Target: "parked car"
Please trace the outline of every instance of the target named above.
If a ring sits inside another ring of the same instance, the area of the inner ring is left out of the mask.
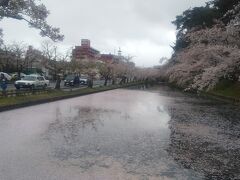
[[[15,84],[16,89],[26,88],[30,88],[32,89],[41,87],[43,88],[47,88],[45,87],[49,86],[49,80],[47,80],[43,77],[45,76],[33,75],[26,75],[26,76],[21,79],[23,80],[16,81]]]
[[[10,75],[4,72],[0,72],[0,76],[2,73],[9,82],[11,79],[12,79]]]
[[[79,76],[73,75],[67,75],[67,76],[64,81],[64,86],[79,86],[80,85],[80,81]]]
[[[18,77],[18,73],[14,73],[11,75],[12,81],[15,80],[15,81],[19,79]],[[20,73],[20,77],[21,79],[25,77],[27,75],[23,73]]]
[[[88,83],[88,78],[83,77],[81,78],[80,79],[80,84],[85,85],[89,84]]]

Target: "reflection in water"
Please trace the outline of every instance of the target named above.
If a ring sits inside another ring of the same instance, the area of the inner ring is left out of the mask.
[[[240,108],[184,94],[161,85],[160,87],[152,87],[146,90],[134,89],[129,90],[125,89],[117,90],[35,106],[1,113],[0,130],[0,144],[5,144],[0,149],[0,179],[18,179],[22,180],[31,179],[77,179],[147,179],[151,180],[160,179],[178,179],[182,180],[189,179],[240,179]]]
[[[102,113],[107,113],[107,111],[106,110],[90,108],[91,107],[77,107],[73,108],[70,106],[68,113],[66,110],[62,112],[60,108],[58,106],[56,109],[56,120],[52,123],[49,126],[48,130],[50,139],[48,140],[51,140],[53,145],[57,145],[54,147],[56,151],[56,156],[62,159],[66,159],[73,153],[69,152],[70,148],[74,147],[79,144],[80,140],[81,142],[82,135],[81,131],[88,130],[92,130],[96,132],[98,131],[98,127],[104,126],[103,120],[100,117]],[[57,144],[60,143],[62,144]]]
[[[96,166],[103,167],[108,167],[113,163],[108,160],[116,161],[120,163],[127,173],[138,175],[145,177],[168,178],[172,178],[185,179],[189,177],[194,177],[197,179],[201,176],[190,170],[185,169],[176,164],[173,159],[169,158],[167,150],[170,132],[168,126],[169,116],[164,103],[164,98],[155,93],[151,93],[142,91],[128,90],[119,90],[110,92],[96,95],[92,100],[84,101],[88,98],[79,98],[80,101],[76,101],[69,106],[61,106],[56,109],[56,119],[49,127],[47,133],[48,140],[51,146],[53,156],[59,164],[59,160],[65,164],[80,167],[85,170],[91,169]]]

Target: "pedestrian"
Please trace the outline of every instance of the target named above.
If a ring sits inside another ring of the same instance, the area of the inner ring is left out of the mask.
[[[7,79],[4,74],[1,74],[0,79],[0,88],[1,86],[3,96],[6,96],[7,83]]]

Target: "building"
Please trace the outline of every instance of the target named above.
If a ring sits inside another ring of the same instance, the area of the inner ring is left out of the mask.
[[[90,40],[86,39],[82,39],[81,42],[81,46],[75,46],[75,47],[72,52],[72,56],[73,60],[79,61],[84,60],[97,60],[99,58],[100,54],[101,53],[97,50],[91,47],[91,43]]]
[[[75,47],[72,52],[72,60],[77,62],[86,61],[100,61],[106,63],[114,64],[125,63],[129,63],[126,57],[123,56],[122,53],[121,49],[119,48],[117,55],[111,54],[100,54],[100,51],[97,50],[91,47],[91,43],[90,40],[86,39],[82,39],[81,42],[81,46],[75,46]],[[128,65],[135,66],[134,64],[130,64]]]
[[[120,61],[120,60],[119,56],[118,56],[111,54],[101,54],[98,60],[106,63],[119,63]]]
[[[26,50],[25,61],[25,67],[28,68],[37,68],[40,64],[44,63],[42,62],[47,60],[46,59],[42,54],[42,52],[38,50],[33,48],[33,46],[29,46],[27,52]]]
[[[49,78],[53,78],[53,77],[55,74],[55,68],[54,66],[55,62],[54,60],[50,60],[43,55],[42,52],[36,49],[35,49],[31,46],[30,45],[26,53],[24,64],[25,64],[24,69],[25,69],[24,73],[27,74],[37,74],[35,73],[41,74]]]

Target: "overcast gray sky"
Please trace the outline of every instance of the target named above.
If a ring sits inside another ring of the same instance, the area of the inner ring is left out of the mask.
[[[170,57],[172,52],[171,46],[175,40],[175,28],[171,23],[175,18],[175,16],[180,14],[185,10],[191,7],[199,6],[204,4],[207,0],[121,0],[42,0],[51,13],[48,19],[50,24],[61,28],[61,32],[65,35],[65,40],[58,44],[63,50],[79,44],[82,38],[90,39],[93,47],[99,50],[103,53],[113,53],[120,47],[124,55],[134,56],[133,61],[139,66],[147,66],[157,65],[161,57]],[[4,38],[7,43],[14,41],[27,43],[39,48],[41,43],[44,39],[39,35],[37,30],[33,29],[29,29],[25,22],[13,20],[3,19],[0,24],[4,31]]]

